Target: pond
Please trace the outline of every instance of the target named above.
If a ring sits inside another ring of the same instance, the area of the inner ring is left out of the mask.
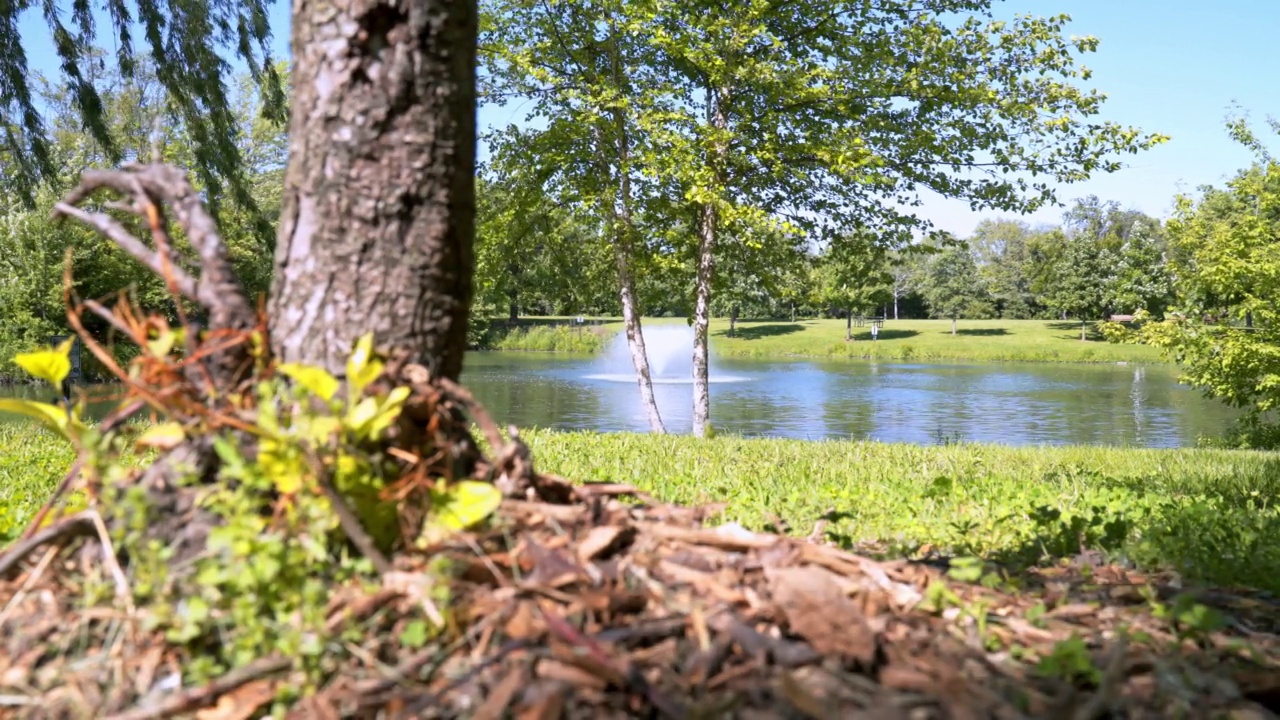
[[[846,438],[927,444],[958,440],[1016,445],[1104,444],[1149,447],[1192,447],[1200,437],[1220,437],[1236,416],[1234,411],[1177,382],[1174,368],[1162,366],[1120,365],[913,363],[715,358],[711,370],[711,418],[717,431],[732,434],[810,439]],[[463,379],[500,424],[570,430],[645,431],[647,425],[625,348],[615,346],[602,358],[568,357],[537,353],[469,353]],[[657,336],[650,340],[657,399],[664,420],[670,432],[690,432],[692,400],[687,345],[681,337],[670,343]],[[0,388],[0,395],[18,395],[47,400],[52,393],[46,388]]]
[[[1086,365],[993,363],[902,363],[843,360],[768,360],[713,358],[711,370],[711,419],[716,430],[732,434],[810,439],[847,438],[927,444],[956,440],[1021,445],[1105,444],[1150,447],[1194,446],[1200,437],[1220,437],[1237,415],[1233,410],[1176,381],[1176,368],[1157,365]],[[462,378],[500,423],[574,430],[645,431],[647,424],[625,346],[617,340],[603,358],[573,358],[535,353],[471,353]],[[669,432],[685,433],[691,431],[692,399],[687,328],[645,328],[659,408]]]

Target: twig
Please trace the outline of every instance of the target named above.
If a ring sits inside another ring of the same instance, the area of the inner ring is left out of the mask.
[[[1121,633],[1112,647],[1097,690],[1088,701],[1078,708],[1073,715],[1073,720],[1091,720],[1110,715],[1115,707],[1124,677],[1125,662],[1128,645],[1126,635]]]
[[[198,302],[196,281],[183,270],[168,263],[134,236],[119,222],[104,214],[88,212],[65,202],[55,203],[55,216],[64,215],[75,219],[101,233],[146,267],[161,277],[165,277],[167,264],[174,289],[183,296]]]
[[[57,502],[69,488],[72,482],[78,477],[83,466],[83,456],[78,456],[67,473],[52,494],[29,524],[24,534],[24,538],[31,538],[37,529],[43,522],[48,513]],[[0,570],[0,577],[4,574],[4,570]]]
[[[118,562],[108,530],[100,514],[95,509],[87,512],[97,531],[101,545],[104,562],[111,573],[115,582],[117,597],[124,600],[131,617],[134,613],[132,597],[127,578]]]
[[[328,472],[313,451],[307,451],[307,459],[322,491],[331,504],[346,535],[363,555],[371,561],[377,571],[384,575],[392,571],[393,567],[386,557],[378,550],[372,539],[360,524],[359,520],[351,510],[329,479]]]
[[[68,517],[49,527],[37,532],[13,545],[0,559],[0,577],[6,576],[34,550],[49,543],[63,543],[75,538],[94,534],[96,528],[87,511]]]
[[[645,698],[660,715],[673,718],[682,718],[687,716],[686,709],[676,702],[660,694],[631,663],[624,661],[622,668],[599,641],[580,632],[561,617],[540,608],[540,613],[550,632],[575,649],[583,652],[601,668],[614,676],[609,679],[630,690],[633,694]]]
[[[31,573],[27,576],[18,591],[13,595],[0,613],[0,626],[4,625],[13,609],[19,605],[31,589],[43,574],[58,552],[58,546],[50,546]]]
[[[440,388],[444,390],[454,399],[464,405],[490,444],[490,452],[497,454],[501,451],[504,445],[499,427],[489,414],[468,390],[446,377],[440,377],[435,379]]]
[[[203,686],[186,690],[168,697],[153,706],[135,708],[108,718],[108,720],[155,720],[188,712],[199,707],[207,706],[221,696],[262,677],[284,671],[291,667],[292,663],[289,659],[272,655],[226,673]]]
[[[486,669],[504,660],[515,651],[535,648],[537,644],[529,640],[513,640],[505,643],[494,652],[437,691],[425,693],[405,702],[403,708],[396,717],[419,717],[428,708],[439,705],[440,701],[451,692],[472,680]]]

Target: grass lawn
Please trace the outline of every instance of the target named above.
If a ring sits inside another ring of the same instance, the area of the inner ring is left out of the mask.
[[[857,358],[912,361],[951,360],[1050,362],[1124,362],[1163,363],[1159,350],[1150,346],[1113,344],[1097,339],[1083,342],[1079,339],[1080,325],[1073,321],[1013,320],[960,320],[956,336],[952,336],[950,320],[888,320],[873,342],[869,328],[854,328],[854,340],[846,343],[844,319],[739,321],[735,338],[728,337],[728,319],[716,319],[711,322],[712,352],[720,356]],[[622,326],[619,320],[607,318],[605,324],[576,329],[564,326],[568,318],[527,318],[528,325],[497,339],[494,349],[598,353]],[[681,318],[645,319],[646,324],[685,323]]]
[[[723,520],[807,536],[824,517],[826,538],[848,545],[872,542],[889,555],[912,554],[932,548],[947,554],[979,555],[1019,565],[1096,550],[1144,568],[1173,568],[1191,582],[1253,586],[1280,593],[1280,454],[1213,450],[1149,450],[1106,448],[1016,448],[976,445],[921,446],[840,441],[818,442],[719,437],[702,442],[693,437],[524,431],[540,469],[575,479],[631,483],[667,501],[686,503],[728,502]],[[74,458],[69,446],[52,433],[25,423],[0,423],[0,546],[14,539],[50,494]]]
[[[691,437],[522,431],[540,468],[572,479],[631,483],[665,500],[682,503],[728,502],[724,518],[758,530],[771,525],[798,535],[808,535],[822,518],[827,518],[826,536],[843,544],[872,542],[891,555],[910,554],[932,547],[943,553],[983,556],[1021,565],[1095,550],[1146,569],[1175,569],[1190,581],[1219,585],[1245,585],[1280,591],[1280,454],[1221,450],[1154,450],[1088,447],[1017,448],[969,444],[927,446],[841,441],[822,442],[721,437],[703,441]]]

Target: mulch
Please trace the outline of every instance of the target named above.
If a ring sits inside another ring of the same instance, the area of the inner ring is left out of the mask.
[[[1081,560],[1011,577],[1008,582],[964,583],[947,577],[945,563],[880,560],[809,539],[751,532],[733,524],[711,526],[714,509],[659,504],[626,487],[586,484],[561,503],[508,499],[489,531],[460,536],[442,549],[458,571],[452,608],[438,608],[430,598],[425,557],[401,555],[376,591],[336,588],[330,603],[331,628],[360,622],[363,640],[345,645],[347,661],[327,684],[295,705],[289,717],[660,718],[859,718],[870,719],[1275,717],[1280,705],[1280,600],[1246,590],[1201,592],[1195,601],[1223,613],[1225,627],[1188,636],[1157,610],[1185,591],[1173,575],[1153,576]],[[116,574],[82,514],[79,538],[30,553],[0,585],[0,712],[13,717],[248,718],[263,713],[279,687],[298,682],[290,658],[264,657],[206,685],[181,687],[182,651],[144,629],[145,609],[129,607],[127,593],[87,606],[79,582],[90,573]],[[401,643],[405,620],[424,609],[448,615],[451,630],[444,639],[416,650]]]

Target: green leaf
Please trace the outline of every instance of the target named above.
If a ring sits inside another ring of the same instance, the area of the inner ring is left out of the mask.
[[[402,645],[415,649],[423,647],[431,635],[426,622],[420,619],[416,619],[407,623],[400,635],[400,641]]]
[[[388,429],[398,416],[410,394],[410,388],[401,386],[392,390],[382,402],[377,413],[369,422],[367,433],[370,438],[377,439]]]
[[[501,504],[502,498],[501,492],[491,484],[477,481],[461,481],[450,484],[440,483],[430,494],[430,510],[418,542],[424,545],[431,545],[441,541],[456,532],[475,526],[493,514]]]
[[[16,413],[34,418],[57,430],[70,440],[78,436],[83,427],[70,415],[66,409],[55,405],[35,401],[7,398],[0,398],[0,411]]]
[[[338,380],[325,370],[321,368],[308,366],[295,363],[286,363],[279,366],[279,371],[299,384],[311,393],[328,402],[334,397],[339,386]]]
[[[142,448],[170,449],[181,443],[185,438],[185,432],[182,426],[176,422],[166,422],[149,427],[136,440],[136,446]]]
[[[34,376],[48,381],[56,386],[60,386],[69,374],[71,369],[69,354],[74,341],[74,337],[65,341],[57,347],[18,355],[14,359],[15,363]]]
[[[347,362],[347,381],[351,389],[351,400],[357,399],[364,389],[378,377],[384,365],[373,356],[373,332],[361,336]]]

